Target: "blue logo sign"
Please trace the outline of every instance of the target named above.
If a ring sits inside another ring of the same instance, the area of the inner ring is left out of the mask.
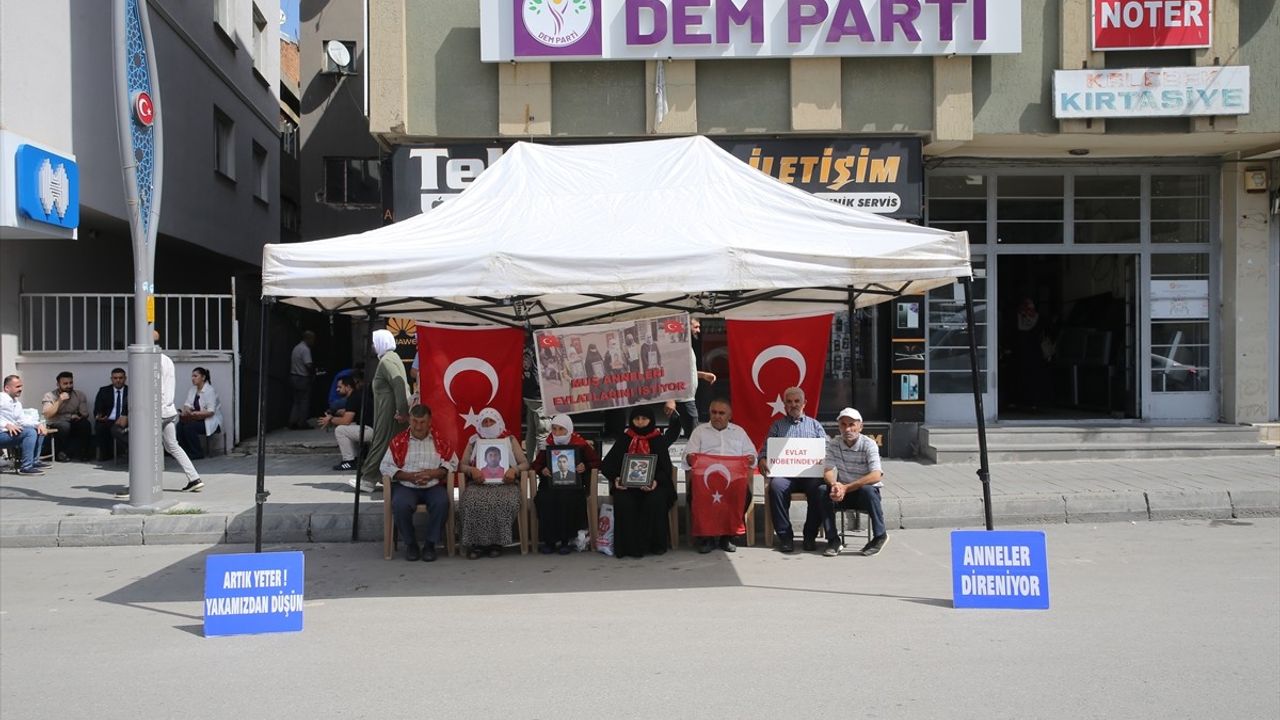
[[[300,631],[303,627],[304,553],[284,552],[209,555],[206,561],[204,627],[205,637]]]
[[[79,180],[78,167],[75,161],[28,144],[19,145],[15,154],[16,164],[17,205],[20,213],[35,221],[70,229],[77,228],[79,219]]]
[[[954,608],[1021,609],[1049,609],[1049,591],[1045,537],[1042,531],[953,531],[951,535],[953,587]]]

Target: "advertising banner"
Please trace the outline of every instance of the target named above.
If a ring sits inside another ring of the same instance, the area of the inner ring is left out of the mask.
[[[1062,119],[1079,118],[1173,117],[1247,114],[1250,110],[1250,68],[1246,66],[1206,66],[1200,67],[1137,68],[1055,71],[1053,80],[1054,116]]]
[[[1092,49],[1097,51],[1191,48],[1211,47],[1212,0],[1092,0],[1091,12],[1092,34]]]
[[[707,59],[870,56],[981,55],[1021,52],[1021,0],[759,0],[480,0],[481,54],[482,62],[584,60]]]
[[[204,604],[204,633],[206,637],[300,631],[303,627],[304,581],[304,553],[296,551],[255,553],[215,554],[206,557]]]
[[[540,386],[546,414],[586,412],[692,398],[696,386],[694,358],[690,343],[689,318],[685,312],[625,322],[534,331]]]

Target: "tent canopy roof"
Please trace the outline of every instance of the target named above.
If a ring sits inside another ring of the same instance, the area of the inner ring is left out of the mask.
[[[917,226],[851,209],[795,189],[752,168],[701,136],[683,138],[570,147],[517,143],[456,198],[427,213],[365,233],[305,243],[266,245],[263,260],[263,294],[321,310],[403,316],[432,320],[557,325],[652,314],[655,308],[711,314],[788,315],[824,307],[866,306],[899,294],[915,294],[971,275],[967,235]]]

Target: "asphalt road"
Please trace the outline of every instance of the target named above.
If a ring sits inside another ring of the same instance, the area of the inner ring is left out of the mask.
[[[307,545],[307,597],[304,632],[284,635],[205,639],[201,631],[203,558],[211,548],[178,546],[0,550],[0,717],[8,718],[307,718],[400,717],[615,718],[619,717],[1112,718],[1276,718],[1280,712],[1280,519],[1048,526],[1052,610],[980,611],[951,609],[947,531],[899,531],[878,558],[785,556],[760,548],[702,556],[686,549],[663,557],[622,561],[590,555],[440,561],[433,565],[382,560],[376,545]]]

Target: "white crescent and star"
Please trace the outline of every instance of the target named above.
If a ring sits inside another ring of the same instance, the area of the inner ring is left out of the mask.
[[[779,359],[790,360],[797,368],[799,376],[796,386],[802,385],[807,374],[807,366],[804,356],[794,347],[787,345],[773,345],[761,351],[754,360],[752,366],[752,379],[758,391],[764,392],[760,386],[759,375],[764,366],[772,360]],[[774,401],[765,403],[771,410],[770,417],[785,414],[785,405],[781,394],[778,394]]]
[[[720,474],[724,476],[726,480],[725,489],[726,493],[733,481],[733,477],[727,466],[721,463],[715,463],[706,468],[703,474],[704,484],[708,490],[712,491],[712,499],[713,503],[720,503],[724,496],[718,491],[712,490],[709,481],[710,477],[716,474]]]
[[[442,380],[443,387],[449,400],[456,405],[456,402],[452,396],[451,387],[453,381],[460,373],[468,371],[478,372],[488,379],[491,388],[489,397],[483,405],[487,406],[496,395],[499,384],[498,376],[494,367],[485,360],[474,357],[464,357],[454,361],[445,370]],[[458,413],[464,420],[464,430],[469,427],[479,428],[479,416],[472,405],[466,413]]]

